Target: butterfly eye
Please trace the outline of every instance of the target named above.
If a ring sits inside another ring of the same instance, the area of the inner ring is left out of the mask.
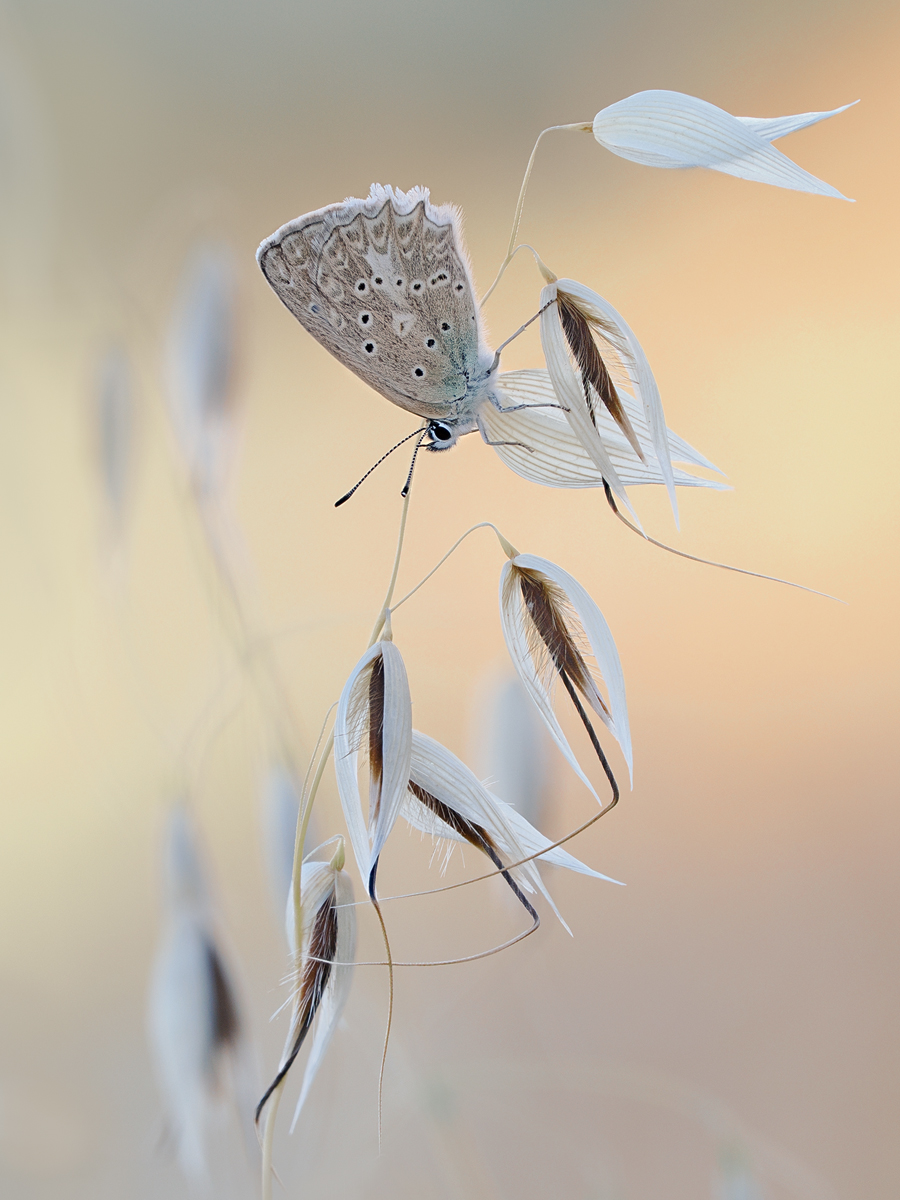
[[[367,284],[365,280],[359,279],[355,285],[357,292],[361,294],[367,292]]]
[[[417,378],[422,378],[425,376],[425,372],[424,368],[420,366],[416,366],[412,371],[412,375]]]
[[[368,341],[363,344],[363,349],[366,354],[371,355],[375,354],[377,350],[376,344],[372,341]]]
[[[365,327],[371,323],[372,319],[372,313],[365,311],[360,313],[358,319],[360,324]]]
[[[442,443],[452,440],[453,436],[452,430],[446,425],[434,421],[429,427],[429,431],[433,440]]]

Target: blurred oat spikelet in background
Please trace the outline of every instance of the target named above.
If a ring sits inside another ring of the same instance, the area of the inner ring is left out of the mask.
[[[209,1178],[208,1142],[213,1130],[225,1123],[229,1109],[235,1110],[246,1134],[250,1130],[257,1083],[253,1060],[232,978],[223,956],[217,921],[198,854],[196,838],[185,810],[181,806],[171,812],[165,836],[165,926],[150,985],[149,1030],[158,1078],[167,1111],[167,1133],[173,1138],[180,1168],[192,1180],[203,1181]]]
[[[713,1187],[712,1200],[765,1200],[764,1192],[755,1177],[747,1154],[739,1146],[725,1145],[720,1149],[718,1157],[718,1173]]]
[[[167,400],[176,437],[198,499],[216,498],[221,494],[233,437],[236,313],[236,269],[231,252],[221,244],[196,247],[185,269],[170,324],[166,357]]]
[[[210,554],[220,585],[229,599],[238,628],[230,633],[243,641],[248,635],[246,583],[252,578],[251,561],[233,508],[229,473],[239,442],[238,364],[240,336],[238,274],[234,253],[221,243],[200,243],[187,258],[170,319],[164,354],[165,395],[178,453],[188,485],[187,509],[199,518],[205,550]]]
[[[533,825],[539,822],[547,799],[550,780],[547,735],[536,709],[517,676],[505,674],[485,684],[476,700],[476,728],[473,735],[474,756],[485,776],[487,787],[513,807]]]
[[[136,401],[134,373],[124,346],[115,343],[106,350],[99,364],[93,398],[93,415],[94,449],[108,527],[113,538],[117,540],[121,537],[133,486],[136,424]]]

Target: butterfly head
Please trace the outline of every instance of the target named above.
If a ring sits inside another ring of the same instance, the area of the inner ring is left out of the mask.
[[[475,424],[472,420],[460,419],[456,420],[433,420],[428,423],[427,430],[428,439],[424,444],[426,449],[437,452],[451,449],[457,442],[459,437],[474,430]]]

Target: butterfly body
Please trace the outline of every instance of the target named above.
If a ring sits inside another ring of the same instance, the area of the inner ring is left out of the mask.
[[[292,220],[263,242],[256,255],[267,281],[295,318],[335,357],[387,399],[429,422],[430,449],[448,449],[463,434],[479,429],[478,412],[486,402],[502,408],[502,397],[495,385],[497,360],[485,343],[457,212],[452,206],[432,206],[426,189],[414,188],[408,194],[374,184],[366,201],[352,198]]]

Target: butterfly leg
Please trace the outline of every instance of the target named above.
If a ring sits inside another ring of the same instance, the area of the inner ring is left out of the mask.
[[[571,411],[560,404],[552,402],[548,402],[532,404],[521,404],[513,406],[504,407],[498,401],[491,397],[491,401],[499,412],[506,414],[520,411],[524,409],[545,408],[555,408],[565,412]]]
[[[504,341],[496,351],[492,365],[488,371],[488,375],[492,374],[499,366],[501,354],[504,348],[508,345],[535,321],[539,318],[544,311],[556,302],[556,297],[540,308],[536,314],[527,321],[512,335]]]
[[[481,419],[479,417],[478,422],[478,428],[483,440],[486,445],[494,447],[501,446],[513,446],[525,449],[530,453],[534,452],[533,448],[521,442],[515,441],[494,441],[490,439],[486,428]],[[500,410],[503,411],[511,411],[509,410]]]

